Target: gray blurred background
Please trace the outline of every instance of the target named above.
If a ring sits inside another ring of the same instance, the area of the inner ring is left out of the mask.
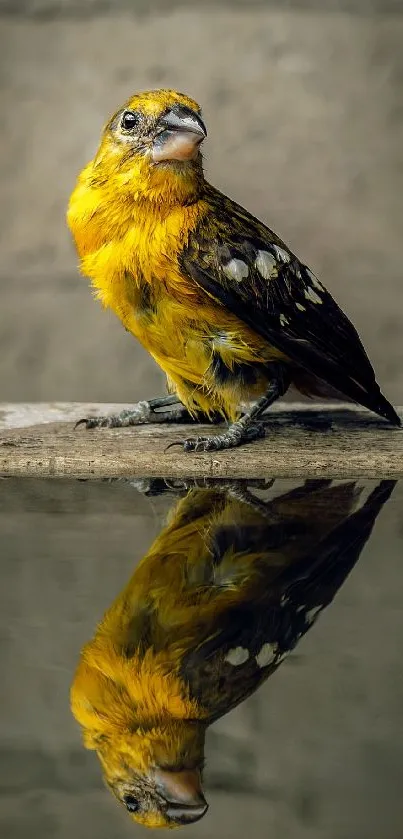
[[[65,224],[65,208],[78,172],[95,151],[101,127],[110,113],[135,90],[169,85],[186,91],[202,104],[210,133],[205,153],[208,178],[271,225],[316,272],[358,327],[386,394],[397,403],[403,404],[403,277],[402,254],[403,204],[403,7],[400,0],[297,0],[216,2],[157,0],[0,0],[1,117],[1,187],[0,400],[79,400],[130,401],[161,392],[162,376],[152,361],[109,313],[93,300],[85,278],[79,277],[75,253]]]

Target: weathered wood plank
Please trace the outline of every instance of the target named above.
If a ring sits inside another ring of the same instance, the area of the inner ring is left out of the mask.
[[[214,433],[214,427],[174,425],[147,425],[122,429],[73,430],[75,421],[84,416],[114,412],[128,406],[67,403],[0,405],[0,476],[71,477],[86,478],[128,476],[255,478],[268,476],[294,478],[403,477],[403,430],[393,428],[375,416],[351,406],[278,403],[273,407],[265,439],[239,449],[216,453],[184,453],[178,446],[165,451],[169,443],[202,433]],[[403,407],[398,412],[403,419]]]

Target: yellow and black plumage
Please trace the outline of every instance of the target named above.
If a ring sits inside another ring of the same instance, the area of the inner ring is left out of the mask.
[[[364,501],[360,501],[360,489],[352,482],[332,485],[330,481],[311,481],[273,498],[257,499],[241,485],[191,489],[175,506],[169,521],[101,622],[93,639],[84,647],[71,690],[72,711],[83,728],[85,746],[98,752],[107,786],[137,821],[151,827],[173,827],[200,819],[208,808],[201,787],[206,727],[251,694],[275,670],[329,604],[358,559],[382,507],[391,494],[395,481],[382,481]]]
[[[353,400],[397,425],[401,423],[394,409],[383,396],[357,332],[322,284],[271,230],[204,180],[200,147],[207,133],[197,104],[186,96],[167,89],[135,95],[107,123],[98,152],[81,174],[70,201],[68,220],[79,253],[83,273],[89,276],[100,300],[113,309],[128,330],[137,337],[165,372],[171,396],[138,404],[120,416],[86,420],[87,427],[123,425],[188,417],[225,417],[231,424],[228,431],[211,438],[186,440],[184,449],[217,449],[238,445],[263,434],[262,412],[292,384],[305,394]],[[253,402],[253,408],[242,413],[242,405]]]

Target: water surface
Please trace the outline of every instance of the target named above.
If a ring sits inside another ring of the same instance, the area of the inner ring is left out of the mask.
[[[362,495],[350,509],[360,509],[378,491],[379,505],[351,529],[344,491],[334,494],[332,504],[320,500],[320,483],[313,490],[316,507],[307,504],[305,528],[277,509],[276,531],[271,530],[271,549],[284,556],[284,545],[292,548],[293,562],[321,560],[322,600],[331,600],[310,627],[292,625],[301,637],[279,666],[255,692],[207,729],[205,788],[210,807],[204,819],[181,831],[186,836],[243,837],[247,830],[257,837],[320,837],[332,839],[379,837],[397,839],[401,832],[401,769],[403,758],[403,685],[401,675],[403,644],[403,576],[401,571],[403,532],[403,488],[361,482]],[[133,823],[104,785],[95,753],[83,749],[79,727],[69,709],[69,691],[82,645],[92,637],[97,623],[130,579],[137,564],[174,516],[187,491],[163,492],[163,482],[141,485],[142,492],[127,482],[0,480],[0,544],[2,563],[2,674],[1,757],[3,789],[0,811],[4,837],[96,837],[100,839],[152,833]],[[270,506],[271,501],[303,484],[277,480],[271,489],[239,485],[220,489],[238,505],[240,541],[251,538],[262,510],[249,507],[254,524],[247,533],[244,518],[250,499],[245,490]]]

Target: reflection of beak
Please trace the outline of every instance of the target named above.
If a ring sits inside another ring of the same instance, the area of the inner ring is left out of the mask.
[[[154,778],[158,793],[163,796],[168,806],[165,813],[169,820],[177,824],[189,824],[202,818],[208,809],[208,805],[202,792],[200,772],[196,770],[186,770],[175,772],[167,770],[157,769],[154,774]]]
[[[178,107],[173,109],[163,116],[159,123],[160,131],[155,138],[152,148],[152,158],[155,163],[170,160],[191,160],[197,156],[199,146],[207,134],[205,126],[199,115],[190,109],[183,109]]]

